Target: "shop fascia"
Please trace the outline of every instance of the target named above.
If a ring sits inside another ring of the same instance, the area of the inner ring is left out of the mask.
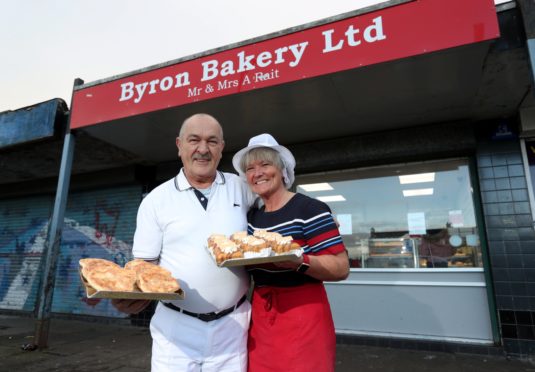
[[[249,54],[242,50],[236,54],[234,59],[225,60],[221,62],[217,59],[212,59],[201,63],[202,73],[201,82],[207,82],[219,77],[225,78],[246,72],[253,72],[258,68],[266,68],[270,66],[287,64],[291,68],[297,67],[305,54],[310,41],[303,42],[280,47],[271,51],[265,50],[257,54]],[[371,24],[364,28],[362,32],[360,28],[350,24],[342,35],[336,35],[336,29],[332,28],[322,32],[323,47],[322,54],[332,53],[347,47],[356,47],[364,43],[372,43],[386,39],[383,29],[382,16],[373,19]],[[121,95],[118,101],[127,101],[131,100],[135,103],[139,103],[146,94],[150,95],[176,88],[183,88],[191,85],[190,74],[187,70],[174,75],[137,83],[130,81],[121,84]],[[272,70],[270,75],[275,76],[276,71]]]

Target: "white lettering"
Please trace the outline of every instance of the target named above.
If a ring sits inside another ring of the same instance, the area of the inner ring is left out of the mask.
[[[197,96],[201,93],[202,90],[203,89],[198,87],[188,88],[188,97]]]
[[[144,95],[147,91],[148,86],[148,94],[155,94],[161,91],[167,91],[174,87],[175,88],[180,88],[184,86],[190,85],[189,76],[189,72],[183,72],[175,75],[174,77],[170,76],[166,76],[161,79],[155,79],[148,82],[144,82],[136,84],[132,82],[128,82],[121,84],[121,95],[118,101],[127,101],[134,98],[134,103],[138,103],[143,99]]]
[[[260,72],[255,73],[254,77],[254,81],[257,82],[265,81],[273,79],[279,78],[279,70],[277,69],[271,69],[271,71],[266,73]]]
[[[360,30],[359,28],[354,28],[354,25],[350,25],[345,32],[345,40],[342,38],[336,41],[335,45],[333,41],[333,34],[335,30],[332,29],[322,32],[324,36],[324,48],[322,52],[326,53],[342,49],[346,40],[348,46],[352,47],[360,45],[363,42],[358,37]],[[367,26],[362,34],[365,42],[370,43],[386,39],[386,36],[383,31],[382,17],[373,18],[372,24]]]
[[[254,68],[256,67],[249,62],[254,59],[254,55],[246,56],[244,51],[243,51],[239,53],[238,54],[239,67],[237,71],[238,72],[242,72],[252,70],[256,69]]]
[[[290,62],[289,65],[290,67],[294,67],[298,65],[303,55],[304,51],[308,44],[308,42],[304,42],[296,45],[290,45],[289,48],[292,53],[294,57],[294,61]]]
[[[160,81],[160,90],[165,91],[170,90],[173,84],[173,80],[171,77],[167,76]]]
[[[136,84],[135,88],[138,96],[134,100],[135,103],[139,103],[141,100],[147,87],[148,83],[149,82],[145,82],[141,84]]]
[[[218,90],[224,90],[229,88],[238,87],[238,80],[230,80],[224,79],[226,80],[220,81],[218,83]]]
[[[120,101],[130,100],[133,97],[134,93],[133,86],[134,88],[134,83],[132,82],[129,82],[121,84],[121,96],[119,100]]]
[[[288,52],[288,47],[282,47],[275,50],[275,53],[277,57],[274,63],[277,64],[283,63],[284,61],[283,55],[287,50]]]
[[[175,74],[176,85],[175,83],[175,88],[178,88],[184,86],[190,85],[189,77],[189,73],[187,72],[183,72],[185,73],[180,73],[176,75]]]
[[[382,17],[378,17],[372,20],[374,24],[367,27],[364,31],[364,40],[367,42],[371,43],[377,41],[386,39],[386,37],[383,32],[382,21]],[[373,31],[375,31],[375,36],[371,36]]]
[[[150,81],[149,86],[150,84],[150,87],[149,94],[153,94],[157,92],[156,91],[155,86],[159,83],[159,79],[157,79]]]
[[[226,61],[222,63],[221,68],[222,66],[221,72],[221,76],[226,76],[231,75],[235,73],[234,67],[232,61]]]
[[[270,52],[265,51],[265,52],[260,53],[257,58],[257,65],[260,67],[265,67],[269,66],[272,62],[271,60],[272,56]]]
[[[218,65],[218,61],[216,60],[210,60],[212,61],[204,62],[202,63],[203,69],[203,76],[201,80],[202,81],[210,80],[218,76],[218,71],[217,67]]]
[[[343,46],[343,40],[340,40],[337,44],[333,46],[332,39],[332,35],[335,29],[331,29],[323,32],[321,33],[324,35],[325,43],[325,48],[323,49],[323,53],[326,53],[341,49]]]
[[[345,33],[348,43],[349,46],[356,46],[362,43],[361,42],[360,40],[355,40],[355,35],[359,33],[361,31],[358,29],[354,30],[353,25],[351,25],[347,30]]]

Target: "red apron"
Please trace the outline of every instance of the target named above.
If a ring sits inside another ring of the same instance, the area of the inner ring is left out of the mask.
[[[280,371],[327,372],[334,372],[336,341],[334,327],[330,308],[324,286],[320,283],[315,283],[286,288],[274,287],[259,287],[254,290],[252,302],[252,322],[249,330],[248,349],[249,360],[248,365],[248,372]]]

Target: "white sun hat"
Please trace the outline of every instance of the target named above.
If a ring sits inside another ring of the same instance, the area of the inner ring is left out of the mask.
[[[255,148],[264,147],[272,148],[278,152],[284,165],[282,170],[283,180],[286,188],[290,188],[295,179],[294,171],[296,163],[295,159],[291,152],[285,147],[278,144],[274,137],[269,134],[265,133],[252,137],[249,141],[248,146],[237,152],[233,157],[232,162],[235,169],[242,178],[246,178],[245,174],[240,167],[241,160],[246,153]]]

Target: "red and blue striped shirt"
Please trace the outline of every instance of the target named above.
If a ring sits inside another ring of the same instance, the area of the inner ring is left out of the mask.
[[[284,236],[290,236],[303,248],[304,253],[312,255],[337,254],[344,252],[345,248],[336,223],[327,204],[316,199],[297,193],[279,210],[271,212],[265,212],[263,208],[259,209],[252,209],[248,214],[248,233],[252,235],[255,230],[260,229],[279,233]],[[266,265],[250,268],[249,270],[257,285],[292,286],[318,281],[308,276],[298,273],[292,270],[286,270]]]

